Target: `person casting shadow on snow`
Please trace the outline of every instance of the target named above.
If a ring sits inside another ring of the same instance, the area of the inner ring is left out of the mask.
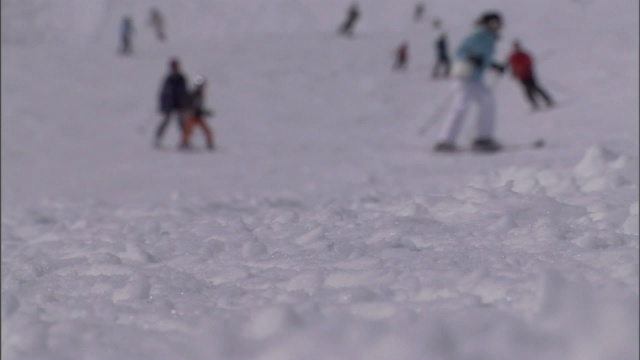
[[[461,129],[462,123],[471,102],[476,102],[479,107],[477,129],[477,137],[473,143],[473,151],[479,151],[490,152],[500,150],[502,146],[494,140],[495,104],[492,92],[482,81],[485,70],[490,67],[502,73],[506,67],[493,62],[494,49],[499,37],[499,33],[503,26],[502,16],[497,12],[487,12],[476,21],[477,29],[463,41],[456,53],[456,60],[453,65],[452,76],[456,79],[452,102],[439,137],[439,142],[435,145],[434,150],[440,152],[450,152],[456,150],[455,141]]]
[[[554,102],[545,90],[539,86],[534,73],[533,60],[529,54],[523,50],[519,41],[514,41],[513,45],[513,49],[508,59],[508,64],[511,69],[513,77],[520,82],[531,105],[533,110],[537,110],[539,107],[537,99],[538,94],[543,99],[548,107],[552,107]]]
[[[339,30],[340,34],[347,36],[352,36],[355,25],[360,16],[360,12],[357,3],[353,3],[349,8],[347,13],[347,17],[344,23],[341,25]]]
[[[182,140],[180,146],[181,149],[190,149],[191,146],[189,141],[194,127],[197,126],[203,131],[206,139],[207,147],[210,151],[215,149],[213,133],[205,121],[204,117],[209,117],[213,115],[212,111],[206,108],[204,103],[205,97],[205,88],[206,82],[204,78],[199,76],[194,80],[195,88],[189,95],[187,108],[188,108],[185,126],[183,132]]]
[[[184,130],[184,113],[186,109],[188,93],[186,81],[184,76],[181,71],[178,58],[172,58],[169,63],[170,72],[165,78],[160,89],[159,104],[160,111],[165,116],[157,129],[155,137],[155,146],[160,147],[162,138],[166,128],[170,121],[173,115],[176,115],[181,132],[181,134]]]

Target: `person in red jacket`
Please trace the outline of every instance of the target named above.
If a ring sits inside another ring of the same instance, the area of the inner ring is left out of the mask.
[[[405,41],[400,44],[396,50],[395,54],[395,58],[394,69],[398,70],[402,70],[406,69],[408,61],[409,51],[408,46],[408,42]]]
[[[546,91],[539,86],[534,73],[532,57],[526,52],[522,48],[519,42],[515,41],[513,44],[513,50],[508,60],[509,67],[511,68],[512,75],[523,85],[526,95],[534,110],[539,108],[537,97],[538,95],[543,98],[547,106],[550,107],[554,105],[553,101]]]

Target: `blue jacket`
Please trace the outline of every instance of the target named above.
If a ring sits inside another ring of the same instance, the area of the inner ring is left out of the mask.
[[[459,47],[456,53],[456,59],[465,61],[474,56],[482,59],[482,64],[474,69],[468,80],[475,81],[481,81],[485,70],[492,64],[495,46],[498,39],[496,35],[484,27],[477,30],[466,38]]]
[[[123,19],[121,23],[120,33],[123,39],[124,38],[129,37],[132,35],[133,31],[133,25],[130,19]]]

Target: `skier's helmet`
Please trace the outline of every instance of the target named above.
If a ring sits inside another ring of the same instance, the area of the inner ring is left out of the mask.
[[[180,67],[180,64],[178,59],[176,58],[171,58],[169,64],[170,69],[173,71],[178,71]]]
[[[497,22],[501,25],[503,24],[503,20],[502,16],[499,12],[495,11],[490,11],[483,13],[477,21],[476,23],[479,25],[488,25],[493,22]]]

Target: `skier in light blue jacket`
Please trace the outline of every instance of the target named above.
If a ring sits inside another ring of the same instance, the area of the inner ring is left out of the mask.
[[[456,138],[461,130],[463,121],[471,102],[475,102],[479,107],[477,129],[477,136],[472,145],[473,151],[480,151],[491,152],[501,150],[501,145],[494,138],[495,116],[495,102],[492,92],[482,81],[485,71],[490,68],[502,73],[505,67],[493,61],[494,49],[503,25],[502,16],[496,12],[487,12],[480,17],[476,23],[478,27],[473,33],[466,38],[457,50],[453,67],[451,73],[451,77],[455,78],[454,91],[452,102],[438,141],[433,150],[440,152],[452,152],[457,150],[455,143]]]

